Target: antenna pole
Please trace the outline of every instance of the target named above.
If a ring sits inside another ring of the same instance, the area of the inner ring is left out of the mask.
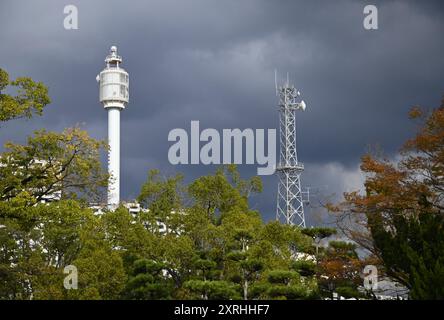
[[[279,180],[278,184],[277,203],[276,220],[280,221],[287,224],[294,225],[305,228],[304,202],[301,186],[301,175],[304,170],[304,165],[298,161],[296,143],[296,111],[303,108],[301,103],[295,104],[294,101],[299,95],[298,90],[294,86],[290,87],[288,72],[286,86],[277,90],[279,99],[280,143],[280,160],[276,170]]]
[[[274,69],[275,83],[275,92],[276,96],[278,96],[278,92],[277,77],[277,69]]]

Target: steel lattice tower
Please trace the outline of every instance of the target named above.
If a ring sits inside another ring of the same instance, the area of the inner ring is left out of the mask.
[[[287,224],[305,227],[304,205],[303,194],[301,187],[301,174],[304,170],[304,165],[300,162],[298,162],[296,142],[296,110],[305,110],[306,106],[304,101],[297,102],[300,92],[294,86],[289,84],[288,75],[287,80],[284,86],[276,87],[276,93],[279,99],[280,143],[280,160],[276,169],[279,179],[278,186],[276,219]]]

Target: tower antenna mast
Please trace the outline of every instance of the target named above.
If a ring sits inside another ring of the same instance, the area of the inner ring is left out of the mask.
[[[303,99],[299,102],[300,93],[294,86],[289,84],[289,77],[287,72],[287,78],[286,83],[282,86],[277,87],[277,93],[279,98],[279,102],[278,106],[279,110],[280,134],[280,159],[276,171],[279,179],[278,184],[277,203],[276,220],[280,221],[284,223],[301,227],[305,227],[304,202],[303,195],[304,193],[301,188],[301,175],[304,170],[304,164],[298,161],[296,142],[296,111],[300,110],[305,111],[306,105]]]

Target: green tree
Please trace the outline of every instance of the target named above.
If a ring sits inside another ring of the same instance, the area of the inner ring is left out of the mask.
[[[155,233],[157,229],[157,222],[164,224],[167,233],[172,232],[176,233],[179,232],[180,222],[180,216],[183,206],[183,188],[182,184],[183,176],[179,175],[169,178],[161,179],[158,170],[150,170],[148,174],[148,179],[143,185],[137,199],[137,201],[150,211],[145,216],[150,224],[156,227],[151,230]]]
[[[235,210],[242,211],[248,211],[248,196],[253,192],[259,192],[262,187],[260,180],[256,178],[246,181],[241,179],[234,166],[228,166],[218,169],[214,175],[204,176],[197,179],[189,185],[188,192],[192,199],[196,209],[201,210],[206,213],[209,218],[213,219],[217,219],[219,215]]]
[[[184,287],[197,295],[193,298],[199,299],[212,300],[223,300],[240,299],[239,286],[230,282],[226,281],[216,281],[190,280],[185,283]]]
[[[89,137],[87,133],[77,128],[66,129],[63,133],[49,132],[43,130],[37,131],[33,137],[29,137],[26,145],[7,143],[5,152],[0,157],[0,201],[7,201],[24,192],[32,196],[28,205],[32,205],[45,199],[49,199],[58,194],[63,198],[73,198],[98,199],[107,183],[108,176],[102,168],[99,157],[99,153],[104,144]]]
[[[319,252],[319,247],[321,243],[322,240],[327,238],[337,233],[336,229],[323,227],[314,227],[310,228],[306,228],[302,230],[302,233],[309,236],[313,238],[315,247],[316,258],[318,256]]]
[[[69,290],[69,299],[116,299],[120,298],[124,289],[127,277],[124,269],[122,260],[118,253],[113,251],[109,244],[104,241],[96,238],[97,239],[89,239],[85,242],[83,247],[77,258],[73,261],[73,265],[77,267],[78,271],[78,290]]]
[[[112,250],[110,243],[104,240],[105,236],[100,218],[94,216],[91,210],[72,200],[37,205],[29,207],[20,203],[18,199],[6,202],[0,202],[0,211],[8,218],[0,217],[0,248],[3,253],[0,260],[0,271],[5,274],[5,281],[0,282],[0,294],[1,298],[20,299],[66,299],[83,298],[85,293],[91,294],[91,287],[95,287],[96,298],[114,298],[118,297],[124,277],[121,259]],[[63,286],[64,275],[63,270],[66,265],[73,265],[77,267],[79,274],[79,291],[73,290],[67,291]]]
[[[120,267],[121,261],[105,237],[101,220],[93,215],[92,211],[86,207],[86,202],[73,199],[89,200],[100,196],[100,191],[106,185],[108,177],[101,167],[99,156],[100,149],[104,147],[104,143],[90,138],[85,131],[74,128],[58,133],[41,130],[29,137],[26,145],[7,143],[5,152],[0,155],[0,253],[0,299],[38,299],[91,298],[113,298],[118,296],[125,276]],[[36,83],[29,78],[20,78],[11,82],[6,71],[0,70],[0,122],[21,118],[30,118],[34,115],[40,115],[45,107],[50,101],[47,95],[47,88],[41,83]],[[81,284],[79,291],[67,291],[63,286],[64,266],[75,263],[80,271]],[[57,200],[61,200],[45,204],[39,203],[43,200]],[[15,95],[7,94],[6,91],[15,92]]]
[[[301,282],[300,276],[297,272],[290,270],[281,270],[277,269],[267,272],[265,282],[255,286],[252,291],[261,298],[282,300],[307,299],[315,297],[315,291],[312,284]]]
[[[126,286],[126,290],[125,297],[131,299],[143,300],[148,299],[152,300],[157,299],[167,299],[171,298],[173,286],[170,279],[165,274],[165,264],[150,260],[143,259],[135,261],[135,262]]]
[[[50,100],[47,87],[42,82],[34,82],[31,78],[25,77],[20,77],[13,81],[10,81],[8,73],[0,68],[0,123],[4,121],[20,118],[31,118],[34,114],[41,115],[45,106],[49,104]],[[12,95],[4,93],[8,86],[12,86],[11,91],[16,91],[16,95]]]
[[[226,244],[224,252],[226,257],[223,263],[224,274],[232,281],[239,284],[242,288],[244,301],[249,298],[249,289],[253,283],[260,278],[260,274],[263,268],[263,262],[256,257],[252,256],[249,249],[254,246],[257,240],[255,236],[256,232],[262,227],[262,222],[260,217],[257,212],[253,211],[241,212],[233,211],[223,216],[220,227],[222,229]]]

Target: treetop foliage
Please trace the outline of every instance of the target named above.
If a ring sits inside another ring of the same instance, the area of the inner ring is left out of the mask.
[[[21,118],[31,118],[34,114],[41,115],[45,106],[49,105],[50,101],[47,88],[42,82],[34,82],[31,78],[25,77],[20,77],[13,81],[10,80],[7,72],[0,68],[0,122]],[[16,91],[16,95],[12,95],[4,93],[9,86],[14,91]]]
[[[443,212],[444,170],[444,98],[441,106],[427,113],[419,107],[414,107],[410,113],[410,118],[422,121],[417,134],[406,142],[400,152],[400,160],[396,162],[377,158],[370,154],[363,156],[361,167],[366,176],[363,192],[351,192],[344,195],[345,201],[338,205],[329,205],[330,210],[338,215],[339,226],[346,235],[371,253],[371,258],[389,278],[401,284],[409,291],[410,297],[417,299],[442,299],[444,295],[444,257],[442,253],[444,249],[444,216]]]

